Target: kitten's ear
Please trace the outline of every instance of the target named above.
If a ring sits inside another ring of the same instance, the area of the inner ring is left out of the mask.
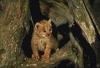
[[[50,20],[49,18],[48,23],[51,23],[51,19]]]
[[[35,25],[35,29],[37,29],[39,27],[40,23],[37,22]]]

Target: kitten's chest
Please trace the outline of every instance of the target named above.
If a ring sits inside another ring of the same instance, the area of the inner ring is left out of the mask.
[[[48,43],[47,44],[48,40],[47,38],[40,38],[38,41],[38,49],[41,51],[43,51]]]

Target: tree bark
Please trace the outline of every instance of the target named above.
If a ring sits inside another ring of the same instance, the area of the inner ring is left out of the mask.
[[[7,1],[8,0],[1,0],[2,4],[1,5],[3,4],[4,5],[5,7],[5,9],[2,9],[2,13],[0,17],[0,68],[8,68],[6,67],[12,68],[12,67],[14,68],[20,66],[20,64],[23,60],[23,58],[21,54],[21,47],[24,36],[26,31],[25,32],[25,28],[24,23],[27,22],[28,16],[28,1],[26,0],[14,0],[16,1],[11,0]],[[3,3],[6,3],[4,4]]]

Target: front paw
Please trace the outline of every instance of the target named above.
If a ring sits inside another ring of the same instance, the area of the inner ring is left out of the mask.
[[[39,61],[39,57],[40,58],[38,54],[32,54],[32,56],[33,60],[38,61]]]
[[[49,56],[45,55],[43,55],[42,58],[45,63],[49,63],[50,61],[49,60]]]

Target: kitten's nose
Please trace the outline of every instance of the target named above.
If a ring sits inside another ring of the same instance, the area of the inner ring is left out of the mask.
[[[47,36],[51,35],[49,34],[51,33],[47,33]]]

